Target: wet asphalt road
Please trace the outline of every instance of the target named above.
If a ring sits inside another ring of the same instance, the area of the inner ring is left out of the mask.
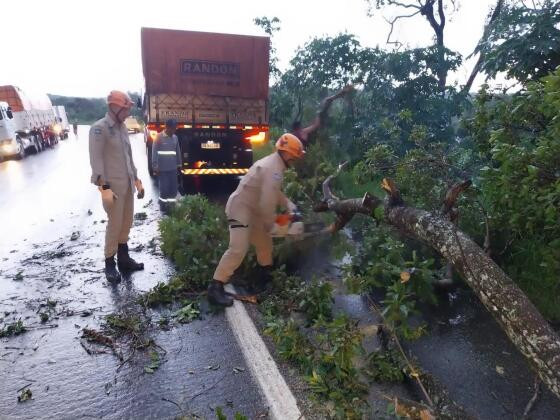
[[[157,237],[157,221],[160,217],[155,186],[148,176],[142,134],[131,136],[135,162],[146,189],[146,198],[135,201],[135,212],[146,212],[146,220],[135,220],[129,243],[133,257],[145,263],[146,270],[136,273],[114,288],[104,280],[102,248],[106,217],[97,191],[89,182],[90,171],[87,147],[88,126],[80,126],[78,140],[73,137],[59,143],[54,150],[47,150],[19,161],[0,162],[0,327],[20,319],[31,330],[13,338],[0,338],[0,419],[54,418],[61,419],[96,418],[172,418],[192,414],[215,419],[215,408],[219,405],[230,418],[237,411],[253,419],[267,411],[258,387],[250,375],[224,314],[203,313],[203,319],[165,331],[155,328],[150,336],[162,349],[162,364],[153,374],[144,373],[144,367],[151,362],[148,352],[137,351],[124,365],[112,354],[89,355],[81,344],[81,328],[98,326],[106,314],[127,306],[138,294],[173,275],[173,268],[161,254]],[[33,394],[33,400],[17,403],[18,389],[28,385]],[[48,311],[50,316],[46,323],[40,323],[40,311]],[[45,308],[47,299],[57,302],[55,308]],[[223,200],[223,194],[218,194],[217,199]]]

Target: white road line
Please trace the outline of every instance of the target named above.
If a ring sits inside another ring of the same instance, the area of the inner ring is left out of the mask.
[[[234,305],[226,310],[226,316],[252,375],[257,381],[268,403],[271,417],[278,420],[293,420],[304,419],[299,409],[295,398],[278,369],[276,364],[242,303],[234,300]],[[225,289],[231,288],[228,284]]]

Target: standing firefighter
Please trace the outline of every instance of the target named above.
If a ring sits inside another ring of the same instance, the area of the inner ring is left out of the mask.
[[[175,133],[177,125],[177,121],[173,119],[166,120],[166,126],[164,131],[159,133],[152,145],[152,166],[155,175],[158,175],[159,183],[159,201],[163,208],[167,210],[167,205],[175,203],[178,190],[178,170],[181,166],[181,156],[177,137]]]
[[[226,215],[228,219],[230,238],[229,247],[222,257],[215,271],[213,280],[208,289],[208,298],[211,303],[226,306],[232,305],[233,301],[231,297],[225,293],[224,286],[229,280],[234,271],[241,265],[251,243],[255,246],[260,276],[253,285],[255,291],[263,291],[270,280],[270,273],[272,266],[272,252],[273,246],[270,232],[274,225],[277,206],[286,209],[292,213],[296,213],[296,207],[281,191],[283,176],[284,171],[295,161],[303,157],[305,153],[301,141],[292,134],[284,134],[277,140],[275,152],[254,163],[247,174],[243,177],[238,187],[230,196],[226,205]]]
[[[144,190],[133,161],[131,148],[127,129],[123,122],[129,114],[133,103],[127,94],[119,91],[111,91],[108,97],[108,111],[106,116],[92,125],[89,135],[89,146],[92,175],[91,182],[99,187],[101,195],[103,207],[108,217],[105,239],[105,272],[108,282],[117,282],[121,279],[120,274],[117,270],[114,257],[117,253],[118,268],[122,271],[143,270],[143,264],[135,261],[129,256],[127,242],[133,218],[133,192],[135,188],[138,193],[138,198],[143,198]]]

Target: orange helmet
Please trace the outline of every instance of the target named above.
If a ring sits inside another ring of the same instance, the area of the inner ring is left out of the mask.
[[[288,153],[296,158],[302,158],[305,153],[302,142],[294,135],[289,133],[285,133],[277,141],[275,146],[277,151],[284,151]]]
[[[108,104],[114,104],[122,108],[129,108],[129,109],[133,106],[133,102],[129,96],[129,95],[123,92],[115,90],[112,90],[108,96],[107,100]]]

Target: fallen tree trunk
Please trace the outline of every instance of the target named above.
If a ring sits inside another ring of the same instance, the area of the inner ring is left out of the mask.
[[[395,184],[390,180],[384,178],[382,186],[389,196],[384,200],[367,195],[362,199],[340,200],[331,193],[329,185],[333,177],[329,177],[323,184],[324,198],[323,202],[315,207],[315,211],[333,211],[338,217],[332,227],[332,231],[340,230],[357,213],[372,215],[376,207],[383,205],[387,222],[409,236],[422,241],[441,254],[446,259],[473,290],[483,304],[491,313],[516,347],[526,358],[541,379],[558,398],[560,398],[560,338],[523,292],[476,243],[449,221],[449,217],[442,213],[432,213],[405,205]]]

